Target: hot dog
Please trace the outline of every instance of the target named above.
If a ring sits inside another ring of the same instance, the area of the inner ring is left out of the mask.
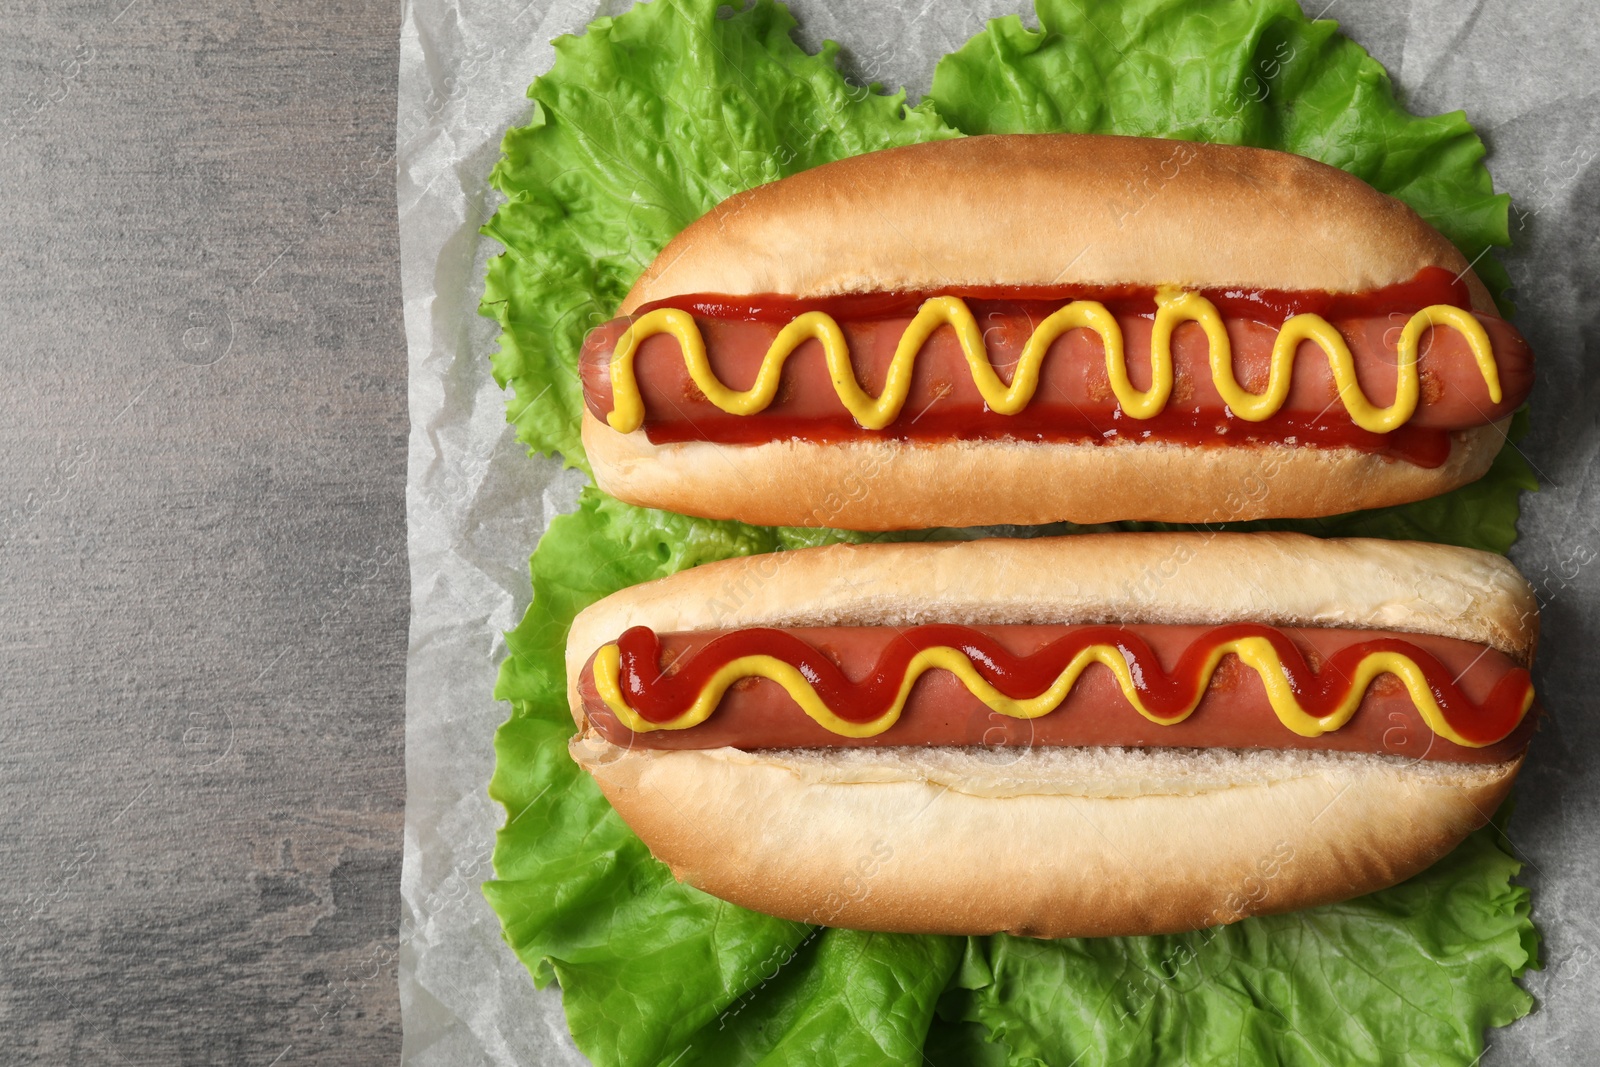
[[[1459,721],[1484,724],[1483,747],[1440,743],[1404,684],[1386,680],[1366,688],[1348,725],[1309,737],[1284,728],[1265,690],[1235,658],[1226,670],[1204,669],[1205,653],[1242,636],[1239,627],[1154,626],[878,627],[765,628],[658,635],[643,626],[621,636],[615,688],[639,695],[660,711],[635,730],[626,724],[597,684],[595,656],[585,666],[578,681],[584,712],[600,737],[624,748],[672,749],[964,745],[1193,747],[1197,746],[1399,753],[1407,748],[1416,758],[1499,764],[1522,750],[1534,721],[1524,717],[1525,673],[1503,652],[1472,642],[1434,636],[1312,628],[1248,627],[1248,636],[1288,645],[1277,657],[1309,691],[1322,682],[1328,706],[1337,706],[1366,655],[1390,652],[1410,660]],[[1105,645],[1124,656],[1140,680],[1158,682],[1150,696],[1165,699],[1168,719],[1199,698],[1192,712],[1178,722],[1142,715],[1123,695],[1111,671],[1088,672],[1038,719],[998,715],[953,674],[942,670],[919,678],[882,732],[838,732],[806,715],[788,691],[769,675],[749,674],[720,695],[713,716],[686,729],[677,724],[719,669],[743,655],[771,655],[831,684],[825,706],[853,708],[866,725],[894,704],[894,693],[916,652],[931,647],[966,649],[981,675],[1030,693],[1044,691],[1080,649]],[[1169,678],[1162,665],[1176,664]]]
[[[600,487],[629,502],[767,524],[887,528],[1134,519],[1195,521],[1324,515],[1424,498],[1479,478],[1504,440],[1505,422],[1532,390],[1532,355],[1456,249],[1406,207],[1336,169],[1303,158],[1255,149],[1119,137],[1032,135],[967,138],[887,150],[826,165],[732,197],[681,233],[636,283],[614,318],[590,331],[579,363],[585,398],[584,443]],[[1137,212],[1114,210],[1129,175],[1162,172],[1162,183]],[[1230,490],[1266,469],[1272,491],[1241,502]]]
[[[579,730],[570,747],[621,815],[680,878],[733,902],[797,920],[868,929],[966,934],[1008,931],[1048,937],[1171,932],[1348,898],[1396,883],[1430,864],[1486,820],[1509,790],[1538,717],[1529,669],[1537,635],[1537,607],[1527,583],[1501,557],[1447,546],[1276,535],[1142,534],[938,544],[836,546],[716,563],[615,594],[579,615],[568,638],[569,703]],[[1243,910],[1236,890],[1262,857],[1287,849],[1296,858]],[[869,892],[839,894],[861,856],[877,856]]]

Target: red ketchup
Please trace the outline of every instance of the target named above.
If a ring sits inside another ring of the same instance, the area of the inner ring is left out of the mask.
[[[1502,653],[1471,642],[1433,636],[1319,628],[1277,628],[1243,622],[1224,626],[1000,626],[839,627],[792,630],[757,628],[723,632],[658,635],[646,627],[633,627],[618,639],[622,699],[647,722],[666,725],[689,709],[719,669],[742,656],[770,656],[800,670],[827,708],[849,724],[871,724],[891,709],[912,660],[923,649],[946,646],[965,654],[983,679],[1012,700],[1032,699],[1048,689],[1080,650],[1107,644],[1124,656],[1141,702],[1157,719],[1173,720],[1201,696],[1195,711],[1182,721],[1153,722],[1129,703],[1111,671],[1099,663],[1086,668],[1058,708],[1030,721],[993,713],[949,671],[931,669],[915,683],[899,721],[874,737],[851,739],[810,719],[780,685],[766,678],[735,682],[707,721],[681,730],[629,731],[597,695],[591,659],[579,685],[587,715],[610,741],[641,747],[798,747],[810,745],[998,744],[1203,746],[1340,749],[1472,762],[1507,760],[1526,743],[1533,717],[1523,715],[1531,683],[1528,672]],[[1479,748],[1459,745],[1431,732],[1399,680],[1380,674],[1368,688],[1351,722],[1313,739],[1294,733],[1279,721],[1255,672],[1229,654],[1208,680],[1205,663],[1220,643],[1256,636],[1270,643],[1303,710],[1325,716],[1347,699],[1358,662],[1373,652],[1396,652],[1419,667],[1450,729]]]
[[[754,415],[731,415],[712,404],[691,380],[674,337],[658,334],[642,341],[633,363],[645,409],[644,432],[654,444],[698,440],[742,445],[797,438],[821,443],[875,437],[909,440],[996,439],[1104,443],[1154,441],[1189,445],[1280,444],[1353,448],[1435,468],[1449,458],[1452,432],[1483,425],[1515,411],[1532,388],[1532,357],[1519,334],[1501,319],[1479,315],[1494,348],[1504,396],[1493,405],[1465,341],[1450,328],[1427,332],[1419,362],[1423,391],[1417,412],[1405,426],[1381,435],[1357,427],[1340,401],[1325,356],[1307,341],[1295,362],[1290,394],[1281,411],[1260,423],[1242,419],[1230,412],[1211,380],[1206,339],[1198,323],[1184,323],[1173,332],[1174,391],[1165,408],[1151,419],[1133,419],[1122,412],[1108,383],[1101,341],[1087,330],[1074,330],[1055,341],[1044,360],[1038,390],[1023,411],[1000,416],[985,405],[952,329],[936,329],[918,355],[910,392],[897,420],[879,432],[861,428],[837,398],[817,341],[804,342],[787,361],[778,397]],[[768,294],[754,296],[688,295],[654,302],[590,332],[580,362],[586,405],[602,421],[613,406],[608,364],[617,341],[636,316],[667,306],[693,314],[714,373],[732,388],[747,388],[780,328],[805,311],[824,311],[836,320],[845,334],[858,381],[876,396],[900,336],[924,300],[939,294],[963,298],[983,331],[989,358],[1007,380],[1036,324],[1077,298],[1099,301],[1116,317],[1124,335],[1129,373],[1137,389],[1149,384],[1149,340],[1157,306],[1153,287],[960,287],[932,292],[867,293],[805,300]],[[1283,321],[1303,312],[1317,313],[1338,328],[1353,352],[1363,391],[1381,406],[1394,394],[1396,347],[1401,327],[1421,307],[1440,304],[1469,308],[1471,298],[1462,279],[1431,266],[1408,282],[1359,294],[1222,288],[1199,290],[1217,308],[1230,335],[1235,377],[1252,392],[1264,389],[1272,344]]]

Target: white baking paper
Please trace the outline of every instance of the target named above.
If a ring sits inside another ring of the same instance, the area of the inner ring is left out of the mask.
[[[397,124],[398,203],[411,422],[407,508],[413,596],[407,689],[407,793],[400,962],[405,1064],[579,1064],[554,987],[540,993],[500,935],[498,921],[480,892],[502,811],[485,795],[493,764],[492,736],[509,711],[490,697],[505,632],[519,620],[530,594],[526,560],[551,516],[574,506],[581,477],[549,460],[529,458],[505,422],[502,394],[489,375],[496,325],[477,315],[486,258],[499,248],[476,232],[497,206],[486,180],[505,130],[529,117],[525,86],[554,60],[549,39],[628,6],[568,0],[415,0],[404,7]],[[1539,350],[1544,379],[1534,401],[1536,430],[1528,447],[1550,486],[1530,502],[1516,559],[1535,580],[1564,626],[1600,634],[1596,483],[1593,460],[1600,442],[1592,417],[1555,420],[1576,396],[1600,402],[1583,371],[1583,349],[1600,350],[1593,312],[1581,310],[1580,293],[1596,293],[1594,242],[1575,248],[1571,235],[1595,234],[1600,127],[1584,71],[1600,70],[1600,31],[1579,2],[1523,10],[1507,2],[1473,5],[1337,0],[1322,9],[1389,67],[1412,111],[1465,109],[1500,152],[1490,160],[1498,185],[1516,196],[1518,250],[1507,260],[1523,295],[1523,328]],[[1535,916],[1547,937],[1547,968],[1527,983],[1543,1003],[1533,1017],[1494,1035],[1484,1063],[1580,1063],[1600,1047],[1600,1022],[1589,1009],[1600,1000],[1596,827],[1600,730],[1557,714],[1556,742],[1536,742],[1512,842],[1534,864]],[[813,51],[825,37],[841,41],[850,76],[925,91],[938,57],[962,45],[990,16],[1022,9],[1023,0],[896,5],[885,0],[796,0],[800,40]],[[1600,689],[1591,656],[1544,672],[1546,703]]]

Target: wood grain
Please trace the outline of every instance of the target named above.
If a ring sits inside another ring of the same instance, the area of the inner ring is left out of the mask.
[[[0,804],[0,1022],[7,1064],[394,1063],[401,1042],[395,976],[403,799],[403,686],[408,597],[404,508],[406,405],[392,163],[399,8],[389,3],[108,1],[8,6],[0,17],[0,322],[6,385],[0,398]]]

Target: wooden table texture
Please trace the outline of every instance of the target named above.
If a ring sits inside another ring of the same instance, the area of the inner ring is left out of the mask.
[[[0,3],[0,347],[5,365],[0,443],[0,1022],[0,1062],[66,1065],[395,1063],[401,1041],[395,970],[403,807],[404,672],[409,592],[405,547],[406,363],[401,315],[393,160],[400,6],[366,0],[178,3],[171,0]]]

